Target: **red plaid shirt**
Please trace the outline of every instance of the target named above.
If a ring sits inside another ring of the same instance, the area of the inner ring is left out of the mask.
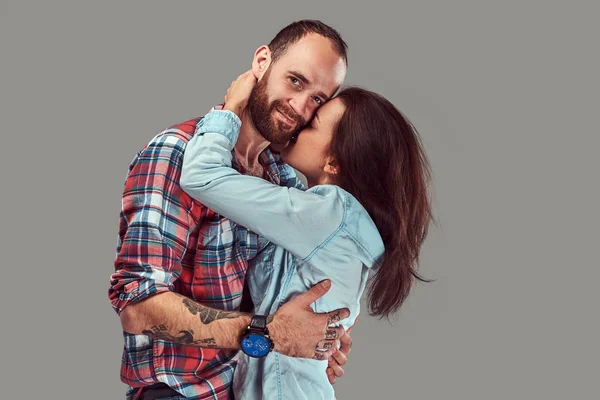
[[[197,118],[172,127],[157,135],[133,160],[129,169],[122,200],[115,272],[111,277],[109,296],[113,308],[119,313],[128,305],[162,292],[174,291],[208,306],[225,310],[237,310],[240,306],[248,260],[257,254],[259,246],[257,235],[212,211],[188,196],[178,185],[185,146],[196,131]],[[126,398],[133,398],[140,388],[158,382],[164,383],[191,399],[227,399],[231,397],[230,386],[235,368],[232,351],[186,346],[138,335],[124,333],[124,348],[120,379],[129,386]],[[264,167],[264,178],[276,184],[291,186],[301,185],[292,169],[266,149],[261,155],[260,161]]]

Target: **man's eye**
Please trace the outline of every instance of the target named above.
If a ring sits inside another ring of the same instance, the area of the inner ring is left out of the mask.
[[[298,79],[294,77],[290,77],[291,82],[295,85],[299,85],[300,83],[300,81]]]
[[[322,105],[323,104],[323,100],[321,98],[317,97],[313,98],[315,99],[315,101],[318,105]]]

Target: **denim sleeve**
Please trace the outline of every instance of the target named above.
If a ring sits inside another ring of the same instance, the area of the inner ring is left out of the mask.
[[[180,184],[183,190],[192,197],[216,212],[255,232],[303,259],[308,257],[324,243],[340,227],[345,212],[343,196],[332,185],[330,189],[316,192],[310,190],[305,192],[295,188],[278,186],[257,177],[242,175],[231,167],[232,153],[242,123],[235,114],[229,111],[212,111],[199,123],[197,134],[188,144],[185,151]]]

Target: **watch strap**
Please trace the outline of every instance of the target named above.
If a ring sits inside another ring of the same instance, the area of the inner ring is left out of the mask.
[[[250,327],[252,329],[259,329],[265,331],[266,331],[266,327],[267,323],[266,320],[266,316],[262,315],[254,315],[251,320]]]

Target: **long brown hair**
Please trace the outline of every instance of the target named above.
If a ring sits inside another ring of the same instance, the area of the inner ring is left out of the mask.
[[[385,246],[384,262],[370,280],[368,292],[369,311],[372,316],[388,317],[396,312],[407,297],[415,279],[426,281],[416,271],[421,246],[427,234],[432,215],[430,197],[428,193],[431,174],[429,164],[418,134],[413,125],[388,100],[373,92],[357,87],[343,89],[337,96],[345,104],[346,109],[337,126],[331,144],[330,151],[339,168],[335,180],[338,185],[356,197],[365,208],[377,226]]]

